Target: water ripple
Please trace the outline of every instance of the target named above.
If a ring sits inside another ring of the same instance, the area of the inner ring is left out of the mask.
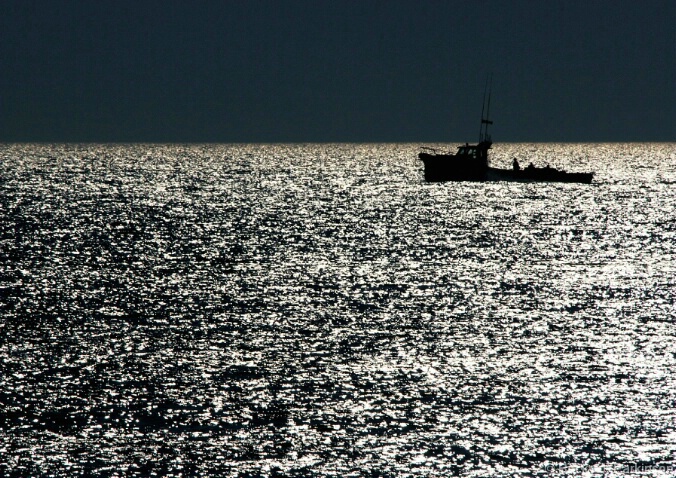
[[[674,326],[676,290],[676,149],[673,144],[496,145],[493,162],[507,167],[511,159],[597,173],[593,185],[500,183],[424,184],[414,145],[334,145],[5,145],[0,148],[0,361],[0,473],[10,476],[43,475],[405,476],[626,475],[635,472],[672,477],[675,464],[676,345]]]

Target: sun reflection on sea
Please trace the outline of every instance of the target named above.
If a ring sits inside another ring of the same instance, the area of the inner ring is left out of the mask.
[[[673,327],[676,267],[676,149],[670,144],[495,145],[492,162],[508,168],[512,158],[572,170],[597,171],[593,184],[462,183],[424,184],[416,145],[3,145],[0,167],[0,311],[2,373],[0,377],[0,475],[82,474],[272,476],[490,476],[615,473],[636,468],[667,477],[673,462],[676,346]]]

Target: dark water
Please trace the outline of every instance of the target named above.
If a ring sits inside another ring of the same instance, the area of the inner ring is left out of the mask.
[[[519,144],[494,146],[494,162],[508,167],[512,158],[597,174],[592,185],[500,183],[424,184],[416,145],[71,145],[3,145],[0,154],[0,474],[12,476],[204,476],[582,476],[676,476],[676,144]]]

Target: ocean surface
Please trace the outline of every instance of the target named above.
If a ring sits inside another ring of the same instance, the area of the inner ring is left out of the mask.
[[[510,168],[512,158],[575,171],[596,171],[593,184],[473,183],[425,184],[417,144],[181,145],[92,145],[0,144],[0,476],[272,476],[297,477],[676,476],[676,144],[495,144],[492,164]]]

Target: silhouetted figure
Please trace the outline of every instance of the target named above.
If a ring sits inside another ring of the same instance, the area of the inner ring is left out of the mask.
[[[530,163],[529,164],[527,168],[527,169],[531,170],[536,168],[535,167],[533,163],[532,162]]]
[[[515,171],[519,171],[521,169],[518,161],[516,157],[513,160],[513,170]]]

